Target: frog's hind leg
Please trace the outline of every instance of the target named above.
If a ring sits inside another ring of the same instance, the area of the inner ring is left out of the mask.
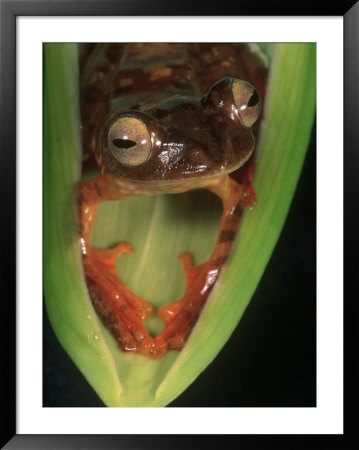
[[[187,280],[187,286],[183,297],[177,301],[167,306],[160,309],[157,313],[167,325],[165,329],[160,335],[156,337],[156,343],[159,344],[165,342],[168,349],[173,349],[180,350],[185,343],[187,338],[198,318],[204,304],[219,274],[219,269],[215,268],[211,269],[211,264],[209,260],[208,262],[196,266],[190,265],[184,268]],[[188,260],[192,257],[185,254],[184,258]]]
[[[117,246],[111,249],[104,249],[91,247],[90,254],[93,260],[92,264],[95,264],[94,260],[101,261],[101,263],[97,269],[101,271],[102,265],[116,282],[116,290],[121,292],[124,296],[127,302],[140,313],[141,320],[146,320],[153,316],[154,312],[154,306],[137,295],[132,292],[122,280],[118,277],[115,262],[120,255],[124,253],[132,253],[133,249],[132,245],[126,242],[120,242]],[[105,272],[102,277],[106,277]],[[106,282],[105,278],[102,282]]]
[[[122,351],[140,351],[144,348],[153,348],[153,339],[148,334],[143,325],[142,321],[153,315],[154,308],[151,304],[134,294],[118,276],[115,264],[116,259],[123,253],[129,253],[133,250],[130,244],[123,242],[112,249],[93,248],[90,244],[90,238],[99,205],[106,200],[119,200],[129,195],[125,190],[108,182],[106,175],[99,178],[83,181],[78,185],[78,229],[82,254],[83,267],[92,304],[105,325],[116,339]]]
[[[229,257],[238,228],[241,220],[243,208],[252,204],[248,201],[248,193],[252,192],[251,182],[246,186],[237,182],[227,175],[212,182],[207,188],[220,197],[223,205],[223,209],[216,244],[209,260],[197,266],[193,265],[193,256],[186,252],[179,257],[187,280],[186,290],[182,298],[171,304],[160,309],[157,313],[167,325],[163,333],[156,338],[156,342],[166,342],[169,349],[181,349],[198,318],[203,306]]]
[[[131,251],[131,246],[126,243],[121,243],[114,249],[105,249],[91,248],[88,254],[83,257],[85,275],[89,292],[93,306],[107,328],[117,341],[122,351],[139,351],[145,346],[152,346],[153,339],[148,334],[143,324],[143,320],[147,319],[153,315],[154,307],[150,304],[133,293],[122,280],[118,277],[115,265],[115,261],[119,254]]]

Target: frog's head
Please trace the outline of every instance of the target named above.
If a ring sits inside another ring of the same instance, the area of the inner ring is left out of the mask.
[[[214,84],[206,95],[202,98],[175,95],[155,103],[142,105],[136,110],[130,109],[112,117],[104,131],[101,154],[103,172],[136,182],[154,185],[178,183],[216,177],[235,171],[249,159],[254,147],[254,139],[251,126],[256,122],[261,110],[261,101],[257,90],[247,81],[226,77]]]

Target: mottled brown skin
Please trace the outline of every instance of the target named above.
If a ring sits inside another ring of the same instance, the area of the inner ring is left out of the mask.
[[[83,138],[85,154],[94,154],[101,173],[98,178],[81,182],[78,191],[79,216],[78,225],[82,248],[84,269],[93,306],[123,351],[138,352],[152,358],[160,358],[170,349],[181,350],[210,292],[229,256],[238,230],[243,208],[255,204],[256,198],[252,185],[253,164],[245,164],[252,154],[254,147],[252,128],[244,125],[234,105],[232,84],[235,79],[244,79],[254,84],[263,100],[265,92],[266,71],[261,61],[242,44],[109,44],[85,48],[80,60],[81,76]],[[155,338],[150,337],[142,323],[156,312],[153,306],[133,293],[118,277],[115,266],[116,259],[121,253],[133,251],[129,243],[120,243],[115,249],[100,249],[91,247],[89,243],[98,206],[105,200],[119,200],[131,195],[151,195],[163,193],[177,193],[200,188],[209,189],[222,199],[223,210],[216,244],[209,260],[194,267],[191,253],[183,253],[179,257],[188,283],[183,298],[158,310],[157,314],[166,324],[165,330]],[[135,167],[125,166],[110,152],[107,137],[111,124],[120,116],[140,118],[150,132],[152,145],[150,156],[146,162]]]

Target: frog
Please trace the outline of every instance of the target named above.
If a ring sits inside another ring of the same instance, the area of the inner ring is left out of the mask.
[[[262,61],[244,44],[103,44],[83,57],[80,87],[82,95],[81,111],[84,152],[93,157],[99,169],[99,177],[81,180],[77,188],[77,221],[83,268],[90,297],[95,311],[118,344],[119,350],[125,353],[136,353],[154,359],[162,358],[169,350],[180,351],[184,346],[216,282],[230,257],[245,208],[254,206],[257,200],[253,185],[254,164],[252,160],[255,147],[255,129],[258,125],[265,93],[265,69]],[[180,298],[157,309],[149,302],[134,293],[118,275],[115,264],[118,257],[134,250],[130,242],[121,242],[113,248],[97,248],[90,245],[92,231],[99,206],[106,201],[119,201],[130,196],[148,196],[165,194],[178,194],[197,189],[206,189],[218,196],[222,204],[222,213],[215,245],[208,261],[195,265],[193,253],[185,251],[178,256],[187,282],[185,290]],[[164,330],[156,336],[151,336],[146,329],[144,322],[156,314],[165,324]],[[255,87],[253,80],[257,80],[259,87]]]

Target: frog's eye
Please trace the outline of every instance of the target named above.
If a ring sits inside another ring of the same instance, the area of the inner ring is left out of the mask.
[[[254,124],[258,117],[261,111],[261,101],[258,93],[256,89],[249,83],[242,80],[234,80],[232,83],[232,89],[234,101],[238,114],[243,123],[246,127],[250,127]]]
[[[129,167],[133,167],[138,166],[146,162],[150,155],[152,146],[150,134],[147,127],[142,120],[134,117],[124,116],[117,119],[111,126],[108,133],[108,146],[113,156],[122,164]]]

